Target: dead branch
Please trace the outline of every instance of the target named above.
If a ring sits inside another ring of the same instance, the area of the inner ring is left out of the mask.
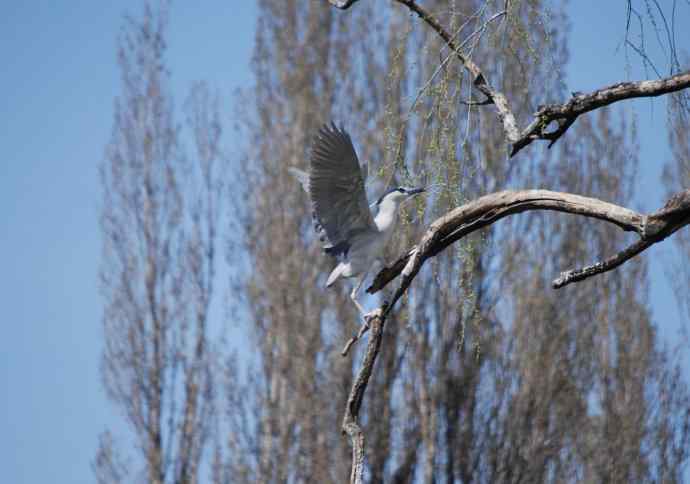
[[[503,128],[510,150],[511,157],[536,140],[549,141],[549,149],[565,133],[580,115],[619,101],[642,97],[654,97],[682,90],[690,87],[690,70],[666,78],[633,82],[623,82],[604,87],[589,93],[575,93],[571,99],[564,103],[541,106],[534,115],[534,119],[521,133],[517,126],[516,118],[504,94],[492,87],[480,68],[474,61],[463,53],[452,36],[433,15],[413,0],[393,0],[403,5],[418,16],[439,35],[471,75],[474,87],[487,97],[476,105],[491,104],[495,106],[497,116]],[[358,0],[328,0],[331,4],[341,9],[347,9]],[[549,127],[553,123],[557,123],[555,127]]]
[[[564,272],[552,284],[557,288],[614,269],[650,246],[664,239],[690,222],[690,188],[672,197],[661,210],[646,216],[626,208],[596,199],[572,194],[542,190],[505,191],[487,195],[454,209],[431,224],[421,241],[392,265],[381,270],[367,291],[372,294],[382,289],[393,279],[402,273],[403,279],[388,308],[392,307],[419,270],[426,259],[434,256],[456,241],[509,215],[532,210],[542,210],[557,211],[599,219],[615,224],[625,231],[635,231],[640,237],[639,241],[609,259],[582,269]]]
[[[349,395],[341,428],[343,433],[347,434],[350,439],[352,450],[351,484],[359,484],[363,483],[364,457],[364,435],[358,422],[359,413],[363,397],[367,387],[369,379],[372,373],[374,364],[380,350],[383,330],[387,312],[385,304],[374,313],[372,318],[369,322],[370,334],[363,362],[353,384]]]
[[[512,143],[511,156],[513,156],[523,148],[536,140],[550,140],[549,148],[561,137],[580,115],[619,101],[642,97],[654,97],[678,91],[690,87],[690,71],[686,71],[677,75],[657,80],[649,80],[634,82],[622,82],[611,85],[586,94],[576,92],[569,101],[563,104],[554,104],[540,107],[534,115],[535,119],[525,128],[516,141]],[[549,125],[554,122],[558,123],[556,128],[549,132]]]
[[[553,281],[553,287],[558,288],[613,269],[645,250],[652,245],[663,240],[690,222],[690,190],[686,190],[673,196],[664,206],[661,210],[647,216],[646,230],[641,235],[640,239],[615,255],[605,260],[581,269],[576,269],[562,272],[558,278]]]
[[[349,352],[351,348],[358,340],[362,338],[365,333],[370,329],[368,322],[365,322],[360,328],[359,332],[351,338],[348,341],[341,352],[341,356],[346,357]]]

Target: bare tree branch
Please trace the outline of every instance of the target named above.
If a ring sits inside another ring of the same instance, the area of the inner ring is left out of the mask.
[[[456,55],[466,69],[472,76],[473,85],[487,98],[481,104],[491,104],[495,105],[499,120],[503,126],[508,142],[513,143],[518,140],[519,134],[515,116],[509,106],[506,98],[501,92],[494,89],[484,75],[479,66],[463,53],[455,42],[452,35],[445,29],[436,18],[413,0],[394,0],[399,3],[403,4],[416,14],[434,30],[435,30],[448,46]]]
[[[436,32],[456,55],[466,69],[472,76],[473,85],[487,98],[480,104],[492,104],[496,106],[497,114],[502,124],[509,142],[513,143],[518,140],[519,132],[514,114],[508,105],[507,99],[503,94],[492,87],[477,64],[464,54],[456,43],[453,36],[447,31],[433,15],[413,0],[394,0],[405,6],[416,14]],[[328,0],[331,4],[341,9],[347,9],[358,0],[339,1],[335,0]]]
[[[563,272],[553,283],[553,288],[560,288],[572,282],[576,282],[595,275],[614,269],[643,251],[652,245],[663,240],[690,222],[690,190],[686,190],[672,197],[661,210],[648,216],[645,229],[640,239],[619,253],[605,260],[578,270],[571,270]]]
[[[461,62],[465,68],[472,76],[473,84],[487,98],[477,104],[493,104],[511,150],[511,157],[536,140],[549,141],[549,149],[564,134],[580,115],[619,101],[641,97],[654,97],[682,90],[690,87],[690,71],[686,71],[673,76],[657,80],[646,80],[635,82],[623,82],[604,87],[587,94],[577,93],[566,103],[541,106],[534,115],[535,119],[521,133],[517,126],[516,118],[504,94],[493,88],[478,65],[463,53],[452,36],[433,15],[413,0],[395,0],[416,14],[440,36]],[[335,0],[328,1],[340,9],[347,9],[358,0],[339,1]],[[558,126],[549,132],[549,127],[554,121]]]
[[[365,355],[362,364],[350,391],[342,424],[342,431],[349,436],[352,448],[352,468],[350,482],[354,484],[359,484],[363,483],[364,457],[364,435],[358,422],[359,411],[361,407],[362,400],[372,373],[374,364],[380,350],[383,328],[385,323],[386,309],[385,304],[375,312],[369,323],[371,330]]]
[[[347,356],[351,348],[370,328],[368,322],[365,322],[360,328],[358,334],[350,338],[346,344],[341,352],[341,356]]]
[[[654,97],[678,91],[690,87],[690,71],[687,71],[664,79],[617,83],[597,90],[587,94],[575,93],[568,103],[543,106],[535,113],[535,120],[527,126],[516,141],[512,143],[511,157],[523,148],[536,140],[550,140],[549,148],[561,137],[578,117],[583,114],[619,101],[641,97]],[[548,131],[548,127],[553,122],[557,122],[558,126],[552,131]]]
[[[542,190],[526,190],[522,191],[505,191],[487,195],[455,209],[433,222],[420,242],[391,266],[381,270],[367,291],[372,294],[380,290],[401,273],[404,277],[400,287],[407,287],[426,259],[434,256],[456,241],[509,215],[532,210],[545,210],[565,212],[603,220],[614,224],[626,231],[635,231],[640,237],[640,241],[612,258],[585,269],[564,273],[553,283],[556,288],[611,270],[655,243],[659,242],[690,222],[690,189],[676,195],[659,211],[649,215],[640,214],[629,209],[596,199],[572,194]],[[391,302],[389,309],[397,300],[402,293],[396,290],[396,295]]]

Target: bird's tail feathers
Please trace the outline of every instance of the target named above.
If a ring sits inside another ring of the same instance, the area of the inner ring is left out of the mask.
[[[341,262],[335,267],[329,276],[326,285],[326,287],[331,287],[343,273],[346,267],[345,263]]]

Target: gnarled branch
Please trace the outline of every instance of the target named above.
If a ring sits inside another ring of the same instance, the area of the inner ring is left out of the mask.
[[[626,231],[635,231],[641,240],[611,258],[583,269],[564,272],[553,284],[557,288],[613,269],[655,243],[659,242],[690,222],[690,188],[672,197],[661,210],[646,216],[626,208],[596,199],[567,193],[542,190],[505,191],[487,195],[452,210],[432,223],[420,242],[392,265],[381,270],[367,291],[372,294],[380,290],[398,275],[403,274],[403,279],[390,305],[389,309],[407,287],[426,259],[434,256],[456,241],[509,215],[532,210],[547,210],[564,212],[603,220],[614,224]]]
[[[543,106],[534,114],[535,120],[525,128],[516,141],[512,143],[511,157],[535,140],[550,140],[549,148],[560,138],[580,115],[619,101],[642,97],[654,97],[678,91],[690,87],[690,70],[679,74],[658,80],[649,80],[634,82],[622,82],[611,85],[586,94],[580,93],[574,93],[572,98],[566,103]],[[553,131],[548,131],[549,125],[554,122],[559,124]]]

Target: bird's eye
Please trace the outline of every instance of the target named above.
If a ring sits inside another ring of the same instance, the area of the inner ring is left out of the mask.
[[[397,191],[401,193],[405,193],[405,189],[403,188],[398,188]]]

